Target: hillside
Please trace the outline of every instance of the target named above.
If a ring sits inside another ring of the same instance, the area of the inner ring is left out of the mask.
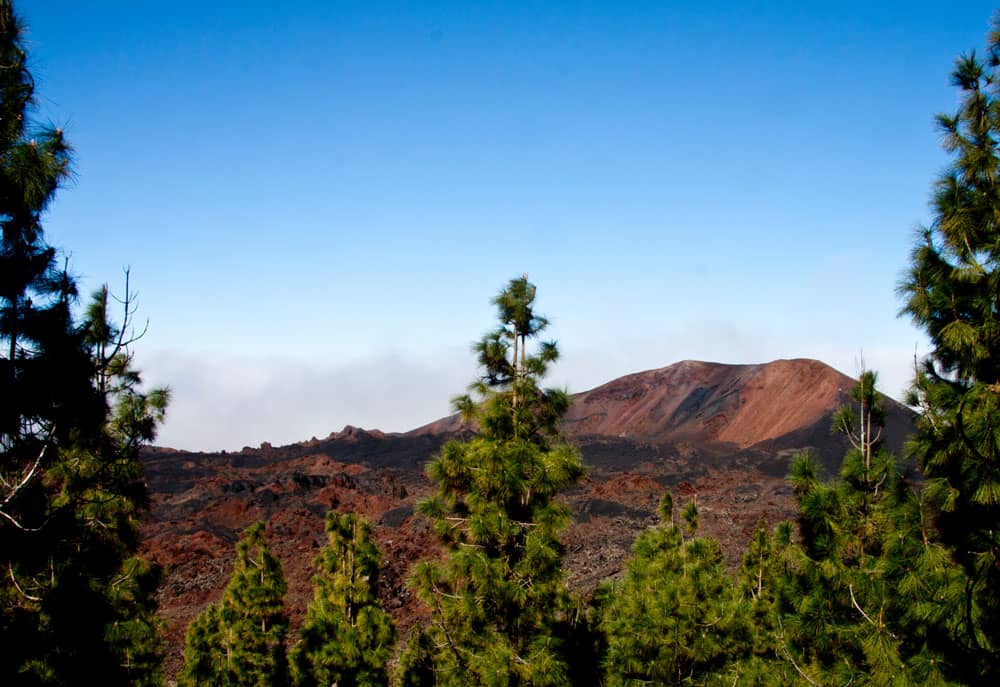
[[[567,496],[576,518],[566,537],[566,560],[573,586],[585,592],[619,571],[637,532],[656,522],[656,505],[664,489],[671,489],[679,501],[698,499],[705,533],[719,538],[732,564],[759,517],[771,522],[795,516],[791,493],[784,480],[790,458],[798,450],[811,448],[830,471],[836,469],[847,443],[829,432],[831,413],[847,401],[852,379],[815,360],[781,360],[761,365],[728,365],[691,361],[625,376],[574,396],[562,429],[569,441],[579,448],[590,475]],[[285,566],[293,617],[297,621],[310,597],[311,559],[323,541],[323,518],[329,507],[359,512],[378,524],[377,537],[384,553],[381,595],[404,627],[422,612],[405,587],[406,572],[411,561],[434,551],[434,543],[413,505],[429,490],[422,466],[445,441],[467,432],[453,415],[407,433],[391,434],[348,427],[325,438],[279,447],[267,445],[234,453],[195,453],[152,448],[143,456],[153,500],[145,531],[147,552],[168,568],[160,599],[169,634],[168,676],[177,669],[185,626],[206,602],[217,597],[230,574],[233,544],[241,530],[258,519],[268,520],[276,551]],[[887,443],[898,449],[912,423],[912,413],[889,399]]]

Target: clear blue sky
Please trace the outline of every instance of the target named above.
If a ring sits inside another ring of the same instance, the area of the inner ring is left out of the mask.
[[[403,431],[443,415],[475,371],[468,344],[494,324],[489,298],[510,278],[528,272],[564,353],[551,381],[578,392],[623,374],[689,358],[758,363],[781,357],[815,357],[853,374],[858,353],[882,372],[885,392],[900,396],[923,336],[897,314],[894,286],[906,265],[915,227],[930,220],[927,201],[932,180],[946,165],[932,116],[957,104],[948,73],[957,54],[982,46],[993,9],[988,3],[893,2],[585,3],[175,2],[22,0],[43,118],[64,126],[76,150],[76,181],[61,192],[45,223],[49,242],[67,249],[87,291],[105,280],[117,285],[127,264],[151,327],[137,354],[149,381],[171,384],[175,399],[159,443],[187,448],[217,449],[322,436],[347,424]]]

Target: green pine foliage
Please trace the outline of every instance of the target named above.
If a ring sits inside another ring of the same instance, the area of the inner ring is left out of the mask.
[[[771,534],[761,522],[748,545],[736,577],[740,596],[727,662],[708,673],[691,675],[694,683],[717,685],[938,685],[971,684],[968,662],[973,658],[961,641],[961,612],[967,576],[935,539],[925,493],[899,476],[893,456],[882,449],[879,442],[884,419],[874,373],[864,372],[852,393],[852,405],[836,413],[833,428],[849,437],[851,444],[837,481],[824,483],[814,460],[807,454],[794,459],[789,478],[800,507],[797,537],[792,523],[781,523]]]
[[[709,675],[705,684],[746,686],[785,685],[808,683],[791,663],[783,619],[786,610],[793,607],[796,598],[794,585],[788,584],[800,564],[801,550],[794,540],[794,524],[782,521],[771,533],[762,519],[758,524],[749,542],[736,575],[739,598],[737,613],[741,619],[734,625],[745,631],[742,636],[734,638],[734,647],[726,664]]]
[[[176,682],[182,687],[187,686],[222,684],[223,665],[225,657],[221,650],[219,604],[210,604],[191,622],[187,629],[185,639],[184,664]]]
[[[951,78],[962,98],[954,115],[939,115],[938,121],[952,166],[935,183],[932,201],[933,223],[923,231],[912,255],[910,268],[898,290],[906,300],[903,311],[929,335],[933,349],[918,370],[909,401],[922,410],[911,448],[927,478],[926,492],[934,508],[933,525],[954,557],[963,565],[969,580],[965,603],[957,611],[964,622],[965,641],[975,652],[976,679],[984,683],[1000,681],[1000,433],[1000,322],[998,316],[1000,285],[1000,227],[995,220],[1000,209],[1000,156],[997,149],[1000,138],[1000,20],[996,20],[983,58],[971,53],[958,58]]]
[[[278,559],[271,554],[266,541],[264,523],[259,522],[247,529],[237,547],[236,563],[230,580],[220,600],[206,608],[188,628],[184,655],[186,660],[178,679],[179,685],[213,685],[233,687],[279,687],[288,683],[288,668],[284,650],[289,623],[282,603],[287,587]]]
[[[315,579],[315,592],[300,633],[301,638],[290,654],[293,684],[304,687],[316,687],[335,684],[339,687],[375,687],[388,684],[387,661],[391,657],[395,638],[394,624],[390,616],[380,606],[377,595],[379,552],[373,541],[370,524],[351,514],[340,515],[332,511],[327,515],[326,528],[330,542],[314,561],[319,573]]]
[[[436,684],[435,658],[436,648],[429,634],[421,628],[415,628],[409,636],[393,672],[392,684],[396,687],[418,687]]]
[[[600,624],[607,646],[604,658],[606,682],[608,686],[696,683],[728,661],[748,632],[738,612],[738,592],[731,578],[727,576],[720,546],[714,539],[697,537],[698,511],[693,501],[688,502],[682,512],[683,526],[673,523],[671,498],[667,493],[661,506],[662,524],[641,534],[637,540],[623,580],[606,584],[599,592]]]
[[[539,387],[539,381],[559,353],[554,342],[543,342],[530,351],[527,344],[544,330],[548,321],[534,312],[535,287],[524,277],[512,280],[494,300],[501,325],[475,345],[483,372],[470,389],[476,397],[457,397],[455,405],[480,433],[468,442],[448,442],[426,470],[437,492],[418,506],[448,549],[444,561],[424,561],[415,566],[411,582],[432,611],[425,637],[412,642],[417,649],[430,643],[437,649],[430,658],[435,684],[530,685],[566,685],[570,678],[568,652],[572,603],[564,584],[559,533],[569,522],[569,509],[555,497],[584,474],[578,453],[559,439],[556,424],[569,405],[566,392]],[[425,666],[417,657],[403,656],[405,662]]]
[[[121,323],[114,323],[105,288],[80,324],[73,315],[77,286],[54,249],[45,242],[41,219],[59,187],[70,175],[71,150],[60,129],[37,126],[32,118],[35,94],[23,40],[23,29],[10,0],[0,0],[0,569],[0,681],[4,684],[46,685],[77,684],[83,676],[99,676],[103,685],[159,683],[160,630],[153,596],[160,572],[135,555],[139,545],[138,520],[148,502],[138,450],[152,439],[169,400],[166,390],[140,392],[141,379],[131,364],[130,346],[138,337],[133,333],[134,297],[126,289]]]
[[[955,643],[957,628],[955,612],[960,608],[964,574],[929,536],[925,498],[918,487],[901,479],[893,457],[878,444],[884,420],[873,372],[864,372],[853,392],[854,406],[836,414],[834,428],[848,436],[852,445],[843,462],[839,481],[826,485],[819,479],[817,465],[807,454],[795,459],[789,478],[800,506],[801,550],[775,579],[780,593],[775,608],[777,627],[775,638],[776,652],[805,679],[823,684],[852,682],[869,685],[941,685],[961,682],[963,667],[954,661],[962,653]]]

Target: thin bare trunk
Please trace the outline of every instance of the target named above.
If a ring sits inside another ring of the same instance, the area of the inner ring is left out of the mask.
[[[525,373],[525,368],[524,370],[526,355],[526,335],[522,333],[521,338],[521,376],[523,377]]]
[[[515,322],[514,327],[513,340],[514,344],[513,348],[512,373],[513,378],[512,385],[512,407],[516,409],[518,400],[517,394],[519,374],[518,339],[518,330]]]
[[[9,358],[11,365],[11,370],[15,369],[14,364],[17,342],[17,318],[18,314],[17,309],[17,297],[15,296],[11,301],[11,307],[12,311],[11,318],[10,343]]]

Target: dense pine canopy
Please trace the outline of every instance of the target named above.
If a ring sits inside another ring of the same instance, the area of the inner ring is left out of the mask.
[[[957,112],[937,117],[946,149],[952,156],[951,166],[936,183],[932,203],[934,219],[913,251],[911,268],[898,289],[906,300],[903,311],[929,334],[933,351],[919,369],[910,401],[923,411],[912,447],[928,480],[927,493],[935,508],[934,522],[947,546],[969,575],[963,614],[965,639],[985,673],[995,680],[1000,676],[1000,222],[1000,156],[997,149],[1000,138],[1000,23],[995,23],[982,58],[971,52],[957,60],[952,79],[962,96]]]

